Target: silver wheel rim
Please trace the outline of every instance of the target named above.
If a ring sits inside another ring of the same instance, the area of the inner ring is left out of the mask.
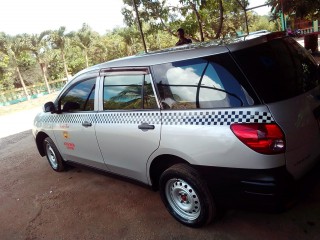
[[[46,151],[48,159],[52,167],[52,168],[57,169],[58,165],[58,164],[55,153],[53,149],[49,143],[46,143]]]
[[[194,189],[186,182],[180,179],[171,179],[166,183],[165,190],[165,194],[168,202],[175,212],[177,214],[181,217],[189,221],[196,220],[199,216],[201,211],[201,207],[198,195]]]

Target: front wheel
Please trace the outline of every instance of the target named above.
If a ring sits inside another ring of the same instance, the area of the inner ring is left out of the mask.
[[[44,139],[43,145],[45,152],[47,158],[49,163],[53,170],[58,171],[56,172],[61,172],[65,170],[65,164],[56,146],[50,137],[48,137]]]
[[[162,201],[172,216],[181,223],[190,227],[200,227],[211,222],[216,214],[216,209],[210,192],[206,184],[202,179],[199,173],[192,167],[186,164],[176,164],[164,171],[160,178],[160,193]]]

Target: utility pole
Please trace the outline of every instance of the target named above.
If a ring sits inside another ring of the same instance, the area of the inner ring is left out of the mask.
[[[143,33],[141,24],[139,15],[135,0],[131,0],[133,1],[133,3],[135,10],[137,18],[139,28],[142,39],[145,52],[146,54],[147,52],[146,44],[145,42],[144,35]]]

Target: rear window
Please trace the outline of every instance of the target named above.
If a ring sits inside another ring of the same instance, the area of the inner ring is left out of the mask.
[[[317,64],[307,51],[303,48],[294,40],[290,38],[286,38],[284,39],[279,39],[264,43],[259,45],[234,52],[235,59],[243,70],[252,85],[265,103],[269,103],[286,99],[291,98],[306,92],[318,86],[319,82],[317,71]]]
[[[207,108],[209,109],[216,108],[237,107],[253,105],[254,100],[241,84],[243,76],[237,69],[228,56],[210,56],[210,57],[167,63],[153,66],[153,71],[163,109],[188,109]]]

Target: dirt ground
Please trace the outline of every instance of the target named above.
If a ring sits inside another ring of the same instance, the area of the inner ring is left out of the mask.
[[[201,229],[194,229],[188,228],[175,221],[167,212],[160,199],[159,194],[141,186],[106,175],[99,174],[85,169],[75,168],[63,173],[57,173],[51,170],[47,161],[38,154],[30,130],[15,135],[0,139],[0,240],[23,239],[27,240],[36,239],[175,239],[227,239],[243,239],[247,240],[266,239],[319,239],[320,233],[320,187],[319,170],[315,175],[316,186],[306,193],[304,198],[292,209],[284,213],[279,214],[236,210],[228,210],[220,221]]]

